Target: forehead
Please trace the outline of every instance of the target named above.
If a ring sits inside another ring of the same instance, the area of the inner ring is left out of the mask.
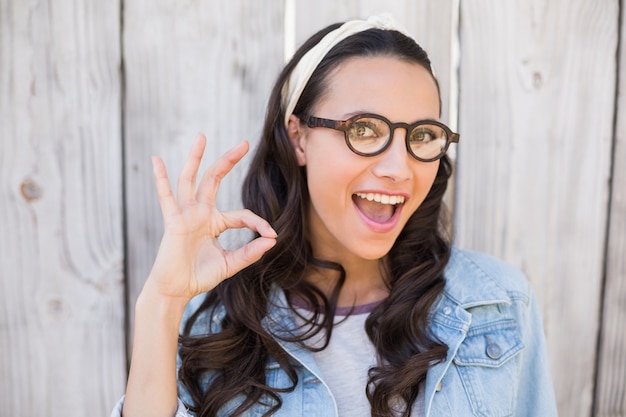
[[[347,59],[330,72],[325,82],[325,89],[315,107],[316,117],[345,118],[358,113],[368,112],[382,115],[393,121],[411,121],[423,119],[439,119],[439,93],[435,82],[428,70],[419,64],[391,56],[375,56],[373,57],[356,57]]]

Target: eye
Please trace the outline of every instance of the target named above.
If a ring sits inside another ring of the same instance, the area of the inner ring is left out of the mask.
[[[347,136],[351,148],[361,154],[374,154],[379,152],[387,143],[389,136],[389,126],[385,121],[374,117],[360,116],[353,119],[348,127]]]
[[[419,125],[412,130],[409,139],[409,145],[414,155],[425,160],[429,160],[440,155],[445,148],[447,141],[447,135],[445,130],[438,126],[429,124],[425,125]]]
[[[377,131],[376,127],[373,123],[366,121],[356,121],[351,125],[350,129],[350,133],[353,138],[357,139],[374,138],[380,135],[378,131]]]
[[[436,140],[443,135],[437,135],[437,133],[430,127],[422,126],[414,129],[411,133],[410,139],[411,143],[418,144],[422,144],[429,143]]]

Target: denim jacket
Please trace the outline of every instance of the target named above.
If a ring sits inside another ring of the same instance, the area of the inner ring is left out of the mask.
[[[538,308],[528,282],[520,272],[502,262],[483,254],[454,249],[445,273],[446,284],[443,292],[432,308],[431,317],[431,329],[434,336],[449,347],[446,359],[428,370],[425,386],[425,417],[550,417],[557,416],[556,404],[549,372],[542,324]],[[294,343],[278,341],[297,365],[298,383],[293,392],[282,394],[283,405],[274,416],[279,417],[321,416],[338,417],[335,401],[323,379],[311,352]],[[296,326],[282,291],[276,290],[269,312],[262,325],[273,334],[280,335]],[[272,386],[281,387],[290,386],[289,378],[276,362],[270,361],[267,365],[267,382]],[[182,404],[191,400],[182,385],[179,389],[180,400],[176,417],[193,417]],[[200,318],[194,326],[193,333],[219,332],[219,328],[207,329],[208,320]],[[262,416],[268,407],[259,404],[246,412],[245,417]],[[241,399],[230,402],[220,415],[227,416],[240,404]],[[111,416],[120,416],[121,402]],[[192,312],[199,302],[192,302],[187,310]],[[220,323],[219,317],[214,317],[213,323]],[[415,409],[412,416],[421,417]],[[224,310],[214,313],[219,316],[224,314]]]

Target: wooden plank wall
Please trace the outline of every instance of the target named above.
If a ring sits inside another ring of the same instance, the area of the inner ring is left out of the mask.
[[[126,366],[124,318],[122,151],[121,128],[120,1],[0,1],[0,230],[0,416],[102,416],[120,396],[125,384]]]
[[[416,37],[431,55],[444,96],[443,118],[462,133],[455,184],[455,240],[459,246],[490,252],[518,266],[528,275],[542,305],[561,416],[626,417],[626,263],[626,101],[624,94],[626,60],[623,46],[617,59],[620,4],[619,0],[519,0],[515,1],[343,0],[235,0],[227,2],[147,0],[71,1],[0,0],[0,229],[0,380],[0,416],[105,416],[123,392],[134,302],[155,255],[162,228],[151,176],[150,155],[162,155],[174,181],[196,133],[205,132],[209,140],[206,160],[211,161],[244,138],[256,142],[270,88],[283,62],[285,38],[299,44],[314,31],[332,22],[391,11]],[[219,199],[224,209],[239,207],[239,186],[246,161],[224,182]],[[225,237],[226,245],[234,245],[244,236],[235,234]],[[285,12],[295,20],[285,26]]]
[[[203,132],[208,138],[205,162],[212,162],[220,155],[244,139],[249,139],[253,147],[260,132],[269,91],[282,65],[283,59],[283,3],[270,0],[257,1],[237,0],[226,2],[187,2],[183,5],[167,0],[125,0],[124,5],[124,46],[126,93],[125,102],[126,188],[128,309],[132,335],[134,302],[150,270],[162,232],[161,216],[153,184],[150,155],[159,155],[164,159],[174,188],[183,162],[197,133]],[[245,171],[246,159],[224,180],[220,193],[221,209],[240,208],[239,185]]]
[[[541,303],[561,415],[569,417],[589,416],[592,409],[601,295],[604,268],[616,81],[619,6],[617,1],[555,0],[498,2],[478,1],[461,2],[460,130],[463,142],[459,147],[458,162],[456,220],[457,242],[460,246],[485,251],[505,259],[522,269],[530,279]]]

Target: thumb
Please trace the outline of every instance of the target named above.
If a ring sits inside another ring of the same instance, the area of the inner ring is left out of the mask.
[[[228,275],[229,277],[257,261],[270,249],[276,244],[276,238],[258,237],[240,248],[232,251],[227,252],[225,257],[228,267]]]

